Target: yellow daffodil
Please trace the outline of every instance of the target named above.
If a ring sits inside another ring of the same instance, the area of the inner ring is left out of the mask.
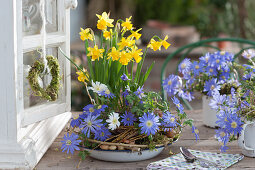
[[[86,69],[83,68],[83,71],[79,71],[75,73],[78,75],[78,81],[83,82],[88,81],[89,75]]]
[[[148,46],[146,47],[153,49],[154,51],[161,50],[162,43],[158,41],[156,41],[153,39],[152,38]]]
[[[106,40],[109,40],[110,39],[112,34],[112,30],[110,28],[110,31],[105,31],[104,30],[103,35]]]
[[[109,19],[109,14],[108,14],[105,12],[103,12],[102,15],[100,15],[96,14],[96,15],[99,19],[97,22],[97,28],[101,30],[104,30],[108,28],[106,27],[113,27],[112,21],[113,22],[114,20],[113,19]]]
[[[119,59],[120,57],[120,52],[117,50],[116,49],[114,46],[111,51],[108,55],[108,58],[106,59],[112,58],[113,61],[115,61]]]
[[[126,47],[130,47],[135,44],[135,40],[130,39],[128,38],[122,37],[122,38],[118,44],[119,45],[119,49],[121,50],[125,48]]]
[[[129,18],[126,18],[126,21],[122,22],[121,26],[122,26],[124,31],[131,30],[133,29],[133,24],[131,24],[131,21],[130,21],[132,17],[131,15]]]
[[[103,58],[103,52],[106,50],[102,49],[98,49],[98,47],[99,46],[95,45],[94,48],[88,47],[88,52],[89,50],[88,56],[91,56],[92,57],[92,61],[95,61],[97,59],[98,61],[100,57]]]
[[[128,65],[128,64],[132,58],[131,54],[124,51],[121,51],[121,53],[119,61],[122,65]]]
[[[135,59],[136,63],[139,63],[140,62],[142,58],[141,55],[143,54],[142,49],[138,49],[132,48],[132,50],[130,54],[131,54],[131,56]]]
[[[141,29],[137,29],[139,30],[133,31],[131,29],[131,33],[133,33],[128,37],[130,38],[134,37],[136,40],[140,39],[140,38],[142,34],[138,33]]]
[[[163,46],[164,46],[165,50],[166,49],[172,44],[169,44],[166,40],[168,39],[168,35],[166,36],[165,36],[164,40],[161,41]]]
[[[93,36],[90,34],[90,30],[91,29],[87,28],[85,30],[82,28],[80,28],[81,32],[79,33],[80,35],[80,39],[83,41],[88,40],[86,39],[93,40]]]

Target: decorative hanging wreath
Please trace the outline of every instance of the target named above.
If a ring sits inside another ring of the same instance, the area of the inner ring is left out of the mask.
[[[29,71],[28,75],[27,79],[28,78],[31,89],[35,94],[36,96],[40,96],[40,97],[49,101],[55,101],[58,97],[58,93],[60,86],[60,78],[61,80],[60,73],[60,68],[58,60],[54,57],[52,56],[48,56],[46,57],[47,61],[47,65],[50,71],[50,73],[52,77],[52,79],[49,85],[45,89],[40,86],[38,81],[38,77],[43,73],[45,65],[44,64],[44,63],[39,60],[35,62]]]

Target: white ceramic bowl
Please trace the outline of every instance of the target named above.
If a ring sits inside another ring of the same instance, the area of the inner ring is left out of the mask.
[[[129,150],[104,150],[98,149],[94,150],[86,148],[83,148],[86,150],[90,152],[90,156],[96,159],[103,160],[103,161],[120,162],[129,162],[140,161],[152,158],[158,155],[162,152],[165,147],[163,146],[161,147],[159,147],[153,150],[146,149],[139,152],[133,152]]]

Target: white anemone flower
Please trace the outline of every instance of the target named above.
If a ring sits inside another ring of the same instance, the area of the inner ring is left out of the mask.
[[[101,92],[109,90],[107,86],[106,85],[101,83],[97,81],[94,83],[92,79],[92,87],[87,88],[90,89],[94,92],[98,94],[100,96],[102,95],[100,94]]]
[[[120,126],[119,118],[119,114],[114,112],[113,112],[109,115],[109,119],[106,120],[107,123],[109,123],[109,128],[110,130],[114,130],[118,127]]]

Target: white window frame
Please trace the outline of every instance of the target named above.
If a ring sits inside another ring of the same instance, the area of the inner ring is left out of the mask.
[[[22,40],[22,53],[18,54],[18,78],[17,76],[18,82],[18,100],[17,98],[18,104],[18,109],[21,114],[20,115],[21,123],[21,127],[26,127],[26,126],[40,121],[63,113],[71,111],[71,104],[70,69],[70,63],[61,54],[58,49],[58,58],[60,65],[64,66],[63,71],[63,79],[64,84],[63,86],[65,95],[59,95],[59,100],[55,102],[49,102],[36,106],[30,108],[24,109],[23,88],[23,53],[29,52],[35,50],[41,46],[41,35],[30,35],[22,37],[22,33],[18,35],[18,39]],[[58,30],[57,32],[47,34],[46,39],[46,47],[60,47],[69,57],[70,51],[70,34],[69,36],[70,28],[70,14],[69,10],[66,10],[65,5],[62,0],[57,0],[57,4]],[[22,22],[18,22],[20,28],[22,28]]]

